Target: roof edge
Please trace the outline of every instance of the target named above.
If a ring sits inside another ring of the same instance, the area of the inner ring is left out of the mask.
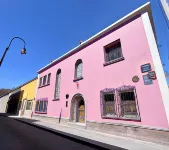
[[[32,79],[21,85],[15,88],[10,92],[12,92],[18,89],[31,82],[39,78],[36,77]]]

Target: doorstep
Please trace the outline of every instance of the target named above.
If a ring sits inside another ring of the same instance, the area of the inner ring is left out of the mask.
[[[44,128],[55,132],[57,133],[60,132],[63,134],[67,134],[74,137],[74,136],[79,139],[86,140],[90,140],[96,142],[103,143],[100,145],[105,145],[103,144],[110,145],[120,147],[125,149],[134,150],[169,150],[169,148],[168,146],[154,143],[148,142],[143,141],[130,138],[112,135],[110,134],[93,131],[81,128],[77,128],[74,126],[65,125],[53,123],[50,123],[37,120],[20,118],[13,118],[13,119],[29,124],[40,128]],[[73,123],[68,123],[71,124]]]

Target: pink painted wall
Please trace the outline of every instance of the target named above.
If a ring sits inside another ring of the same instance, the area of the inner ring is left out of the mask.
[[[153,63],[145,33],[141,17],[138,18],[122,27],[118,29],[94,43],[85,48],[79,52],[64,60],[40,74],[40,77],[45,75],[51,72],[51,85],[38,89],[37,94],[37,99],[40,98],[48,97],[48,105],[47,116],[53,116],[58,117],[62,107],[62,117],[69,118],[70,110],[70,103],[72,98],[75,94],[79,93],[83,95],[86,102],[87,119],[88,121],[105,122],[118,123],[129,124],[133,124],[157,127],[168,128],[168,125],[160,92],[157,80],[154,80],[152,85],[144,85],[142,75],[140,68],[141,65],[147,63],[151,63],[153,69]],[[100,107],[100,91],[106,88],[117,88],[123,85],[134,85],[136,88],[141,119],[141,122],[129,121],[124,120],[104,119],[101,118]],[[103,47],[117,39],[121,39],[122,51],[126,60],[113,64],[103,67],[104,59]],[[73,81],[74,77],[74,73],[75,63],[78,59],[82,59],[83,63],[83,75],[84,79],[79,81],[79,89],[77,89],[76,85]],[[54,99],[55,79],[56,73],[59,68],[61,69],[61,77],[60,100],[58,101],[51,101]],[[140,81],[137,83],[133,83],[131,78],[135,75],[139,75]],[[69,101],[69,106],[65,107],[66,100],[65,95],[70,94],[68,101]]]

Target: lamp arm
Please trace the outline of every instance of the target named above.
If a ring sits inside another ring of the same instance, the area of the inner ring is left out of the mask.
[[[13,40],[17,38],[23,41],[24,43],[24,50],[25,48],[26,43],[22,38],[18,37],[13,37],[10,42],[8,46],[5,50],[5,52],[4,52],[2,57],[0,61],[0,66],[1,66],[3,61],[6,54],[9,49],[9,48],[11,45]]]
[[[9,48],[10,47],[13,40],[17,38],[23,41],[24,43],[24,49],[26,44],[26,43],[22,38],[18,37],[13,37],[10,42],[8,46],[8,50]]]

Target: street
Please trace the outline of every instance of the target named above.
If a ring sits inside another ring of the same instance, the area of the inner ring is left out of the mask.
[[[85,150],[90,150],[99,149],[99,148],[89,145],[83,143],[79,143],[76,141],[71,140],[60,136],[37,128],[20,122],[8,117],[0,116],[0,150],[48,150]],[[121,150],[121,148],[113,147],[112,148],[112,149],[119,150]]]

